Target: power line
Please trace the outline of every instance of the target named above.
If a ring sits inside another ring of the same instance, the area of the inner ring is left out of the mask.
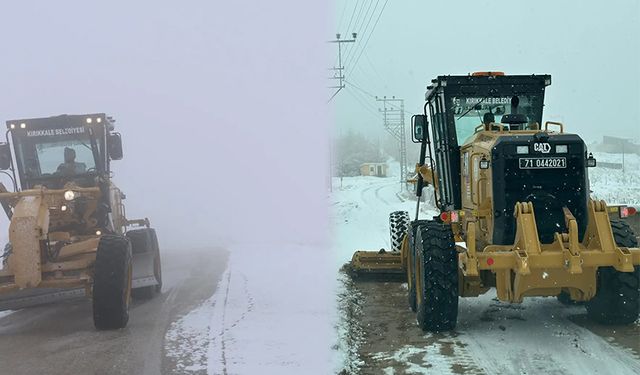
[[[360,53],[354,63],[353,66],[357,65],[362,54],[366,48],[367,45],[376,28],[377,25],[384,11],[389,0],[385,0],[385,2],[371,31],[369,34],[367,39],[363,45],[363,46]]]
[[[374,72],[383,84],[385,87],[386,85],[385,81],[383,78],[379,73],[370,59],[367,52],[365,50],[364,55],[365,59]]]
[[[379,98],[378,97],[370,93],[358,86],[351,80],[347,81],[345,78],[345,83],[347,83],[355,88],[359,90],[363,93],[375,99]],[[392,103],[394,102],[390,100],[386,104],[399,110],[400,108],[400,106]]]
[[[376,97],[376,96],[368,92],[349,80],[348,82],[345,78],[344,82],[349,84],[363,93],[368,96],[375,99]]]
[[[359,0],[356,0],[356,2],[350,19],[349,23],[347,27],[347,31],[351,30],[352,21],[357,9]]]
[[[367,105],[371,106],[370,107],[374,112],[378,112],[378,108],[370,102],[368,101],[371,100],[366,98],[369,97],[372,99],[375,99],[374,95],[373,97],[369,94],[365,92],[363,96],[363,93],[358,91],[352,91],[355,93],[362,96],[363,99],[365,103],[371,103]],[[351,83],[349,87],[351,87],[355,88],[356,87],[352,84]]]
[[[365,90],[361,87],[357,85],[351,80],[347,81],[345,78],[344,82],[348,84],[357,89],[366,95],[372,98],[377,99],[378,97]],[[393,101],[389,100],[388,99],[387,104],[388,105],[396,109],[401,109],[399,105],[393,104]]]
[[[339,21],[337,26],[337,30],[341,30],[339,29],[341,28],[344,16],[347,7],[348,1],[346,0],[344,0],[344,4]]]
[[[347,91],[361,106],[364,109],[377,118],[380,118],[380,114],[378,113],[377,113],[365,105],[360,98],[356,95],[355,96],[355,91],[353,91],[347,90]]]
[[[361,65],[356,68],[352,74],[354,78],[354,81],[357,82],[363,81],[371,83],[375,82],[379,82],[382,80],[380,80],[376,77],[368,70],[363,69]],[[356,80],[355,77],[362,77],[362,80]],[[360,73],[358,74],[355,73]],[[375,86],[378,87],[380,86]]]
[[[357,27],[360,17],[362,13],[362,9],[364,8],[364,4],[366,0],[363,0],[357,13],[357,15],[353,24],[353,29],[350,22],[349,27],[348,27],[347,31],[352,30],[357,33],[359,33],[359,31]],[[346,50],[345,57],[345,62],[347,61],[347,57],[351,54],[352,50],[358,49],[356,45],[353,49],[349,48],[350,49]],[[354,12],[355,12],[358,5],[358,0],[354,8]]]
[[[366,24],[364,23],[360,26],[364,25],[365,26],[363,30],[358,29],[357,32],[362,35],[361,36],[365,35],[370,23],[373,18],[378,7],[379,1],[381,0],[377,0],[375,6],[373,10],[369,16],[369,18],[366,22]],[[345,60],[351,60],[356,54],[357,49],[358,45],[353,51],[353,53],[350,53],[348,57],[347,55]],[[370,5],[373,4],[373,0],[371,0]]]
[[[356,17],[354,25],[353,24],[355,30],[356,29],[359,33],[358,26],[359,22],[361,18],[362,12],[363,11],[366,0],[363,0],[363,2],[360,7],[358,14]]]

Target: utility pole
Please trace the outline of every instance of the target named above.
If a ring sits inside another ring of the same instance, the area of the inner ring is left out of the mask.
[[[338,47],[338,66],[336,67],[329,68],[329,70],[334,72],[332,77],[329,77],[329,79],[338,80],[338,84],[333,86],[328,87],[332,89],[336,89],[333,95],[329,98],[328,103],[337,95],[340,90],[344,88],[344,78],[345,80],[344,71],[344,67],[342,64],[342,60],[341,45],[344,43],[353,43],[356,41],[357,33],[352,33],[352,39],[341,39],[341,34],[337,32],[335,40],[327,41],[330,43],[337,43]]]
[[[395,98],[395,96],[388,98],[385,96],[381,98],[376,97],[376,101],[383,103],[383,107],[378,109],[383,115],[383,123],[385,130],[393,136],[398,142],[400,153],[400,179],[402,190],[407,190],[406,183],[408,169],[407,166],[407,158],[406,149],[407,151],[404,117],[404,99]]]
[[[625,138],[622,143],[622,171],[624,177],[625,167],[625,144],[627,141]]]

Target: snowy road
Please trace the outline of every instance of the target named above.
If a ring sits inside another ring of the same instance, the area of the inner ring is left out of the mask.
[[[640,324],[623,327],[599,326],[588,321],[583,306],[566,307],[557,302],[555,298],[530,298],[520,305],[498,302],[493,291],[478,298],[461,298],[457,331],[445,334],[425,334],[417,327],[414,314],[409,309],[406,294],[406,285],[399,282],[345,282],[344,289],[339,291],[339,302],[342,319],[337,327],[340,340],[338,347],[346,373],[380,374],[424,373],[521,374],[640,374]],[[397,210],[407,210],[414,216],[415,202],[398,197],[399,184],[396,178],[352,177],[334,181],[334,191],[332,195],[333,217],[336,227],[336,269],[349,260],[354,250],[389,248],[388,213]],[[424,213],[425,218],[434,213]]]
[[[162,253],[164,286],[161,295],[148,302],[135,302],[132,308],[128,326],[123,330],[99,332],[93,327],[90,301],[81,300],[20,310],[12,313],[0,313],[0,374],[141,374],[206,373],[206,367],[200,363],[194,363],[194,349],[198,342],[190,342],[194,337],[181,322],[182,317],[191,313],[200,304],[212,295],[227,265],[228,253],[220,249],[166,252]],[[210,318],[204,317],[205,335]],[[205,343],[203,352],[206,357],[207,347]]]

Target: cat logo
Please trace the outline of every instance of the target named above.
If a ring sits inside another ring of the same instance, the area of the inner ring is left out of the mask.
[[[533,146],[534,151],[544,153],[549,153],[551,149],[551,147],[549,143],[534,143],[534,148]]]

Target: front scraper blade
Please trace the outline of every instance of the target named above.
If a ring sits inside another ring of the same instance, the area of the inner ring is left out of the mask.
[[[0,295],[0,311],[9,310],[14,310],[55,302],[84,297],[86,294],[84,288],[70,289],[38,288],[26,289],[6,294]]]
[[[352,277],[378,279],[401,279],[405,277],[405,272],[403,267],[401,253],[399,252],[389,252],[381,250],[379,251],[356,251],[353,256],[351,262],[346,266],[347,270]]]
[[[154,254],[150,252],[133,254],[132,262],[133,272],[132,288],[134,289],[139,288],[156,285],[158,284],[154,272]]]

